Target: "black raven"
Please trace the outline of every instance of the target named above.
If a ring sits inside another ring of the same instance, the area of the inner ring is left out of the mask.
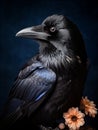
[[[87,74],[87,56],[85,47],[83,39],[81,34],[76,25],[66,17],[62,15],[53,15],[48,17],[43,21],[41,25],[30,27],[22,30],[17,33],[16,36],[21,37],[31,38],[38,41],[39,45],[39,53],[28,61],[26,65],[21,69],[19,73],[9,94],[8,100],[5,106],[4,112],[3,114],[2,125],[6,126],[6,128],[19,128],[27,127],[31,125],[35,130],[34,126],[42,125],[46,127],[56,127],[59,121],[62,117],[63,112],[67,111],[71,107],[75,107],[79,106],[82,95]]]

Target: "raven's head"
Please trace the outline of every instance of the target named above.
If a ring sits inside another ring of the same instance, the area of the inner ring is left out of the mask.
[[[31,38],[37,40],[40,44],[40,54],[47,57],[47,56],[52,57],[51,60],[50,58],[51,61],[53,57],[57,58],[54,62],[61,60],[63,62],[67,57],[67,61],[72,61],[72,57],[70,56],[78,55],[81,59],[82,60],[86,60],[83,58],[86,58],[86,54],[84,45],[82,37],[78,29],[74,23],[73,23],[67,18],[62,15],[53,15],[48,17],[42,22],[42,24],[41,25],[30,27],[22,30],[17,33],[16,36],[20,36],[28,38]]]

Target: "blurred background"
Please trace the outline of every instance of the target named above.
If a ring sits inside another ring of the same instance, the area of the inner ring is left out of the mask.
[[[0,112],[7,98],[9,91],[13,84],[14,80],[22,66],[33,56],[38,52],[38,45],[35,41],[27,39],[17,38],[15,36],[16,33],[23,28],[39,24],[48,16],[54,14],[62,14],[66,16],[76,24],[80,30],[82,34],[84,39],[87,52],[90,64],[88,76],[85,85],[84,95],[95,102],[98,109],[98,56],[98,7],[97,0],[44,0],[1,0],[0,3]],[[93,119],[91,118],[87,118],[87,124],[91,125],[97,128],[98,119],[98,115],[97,117]]]

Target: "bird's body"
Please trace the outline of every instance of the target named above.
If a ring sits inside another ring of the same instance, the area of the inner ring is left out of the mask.
[[[42,125],[50,127],[56,127],[58,120],[63,117],[62,116],[63,112],[67,111],[70,107],[78,107],[82,96],[84,85],[87,73],[87,57],[82,37],[79,31],[75,25],[70,21],[68,19],[61,15],[54,15],[49,17],[45,20],[44,21],[40,27],[40,25],[36,27],[36,26],[27,34],[27,30],[25,31],[21,31],[16,35],[20,36],[24,35],[22,36],[32,37],[40,42],[40,50],[39,54],[34,57],[23,67],[19,73],[15,82],[10,92],[8,101],[7,106],[5,110],[6,114],[3,116],[5,117],[3,123],[4,123],[10,126],[18,123],[25,120],[33,125]],[[8,111],[11,106],[12,110]],[[30,33],[33,29],[33,33],[32,34]],[[38,35],[36,34],[39,33]]]

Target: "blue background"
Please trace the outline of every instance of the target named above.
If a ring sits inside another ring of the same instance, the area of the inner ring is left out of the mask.
[[[80,30],[83,36],[89,59],[90,65],[88,76],[85,86],[84,95],[87,95],[89,99],[93,100],[96,104],[98,109],[98,56],[98,6],[97,1],[93,0],[40,0],[31,0],[33,1],[27,0],[2,0],[0,3],[0,111],[7,98],[10,88],[11,88],[15,78],[17,75],[20,69],[24,64],[27,61],[38,52],[38,45],[35,41],[27,39],[17,38],[15,36],[16,33],[23,28],[39,24],[48,16],[54,14],[64,14],[76,24]],[[97,124],[98,116],[95,117],[97,118],[91,119],[87,119],[88,124],[90,124],[96,127],[97,129]]]

